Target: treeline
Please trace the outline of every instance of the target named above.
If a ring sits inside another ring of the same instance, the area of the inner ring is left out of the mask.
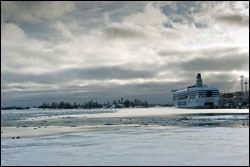
[[[47,103],[44,102],[43,104],[38,107],[40,108],[44,108],[61,109],[69,109],[82,108],[86,109],[99,108],[121,108],[138,107],[142,107],[146,108],[150,106],[149,105],[147,101],[142,101],[138,99],[130,100],[123,100],[123,98],[122,98],[118,100],[115,100],[111,103],[109,102],[101,104],[96,101],[91,100],[82,104],[76,104],[75,102],[72,104],[68,102],[64,102],[62,101],[58,103],[57,102]]]
[[[9,107],[1,107],[1,110],[19,110],[30,109],[30,107],[22,107],[16,106],[13,106]]]
[[[80,108],[83,106],[75,103],[73,104],[66,102],[66,103],[62,101],[63,102],[56,103],[58,102],[46,103],[44,102],[43,104],[38,107],[39,108],[46,108],[61,109],[69,109]]]

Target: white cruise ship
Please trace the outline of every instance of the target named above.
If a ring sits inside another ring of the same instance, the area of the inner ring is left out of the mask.
[[[201,75],[202,74],[198,73],[196,79],[196,84],[192,86],[188,86],[187,88],[179,89],[170,91],[173,92],[173,100],[176,107],[183,108],[211,108],[218,107],[219,105],[218,100],[219,102],[219,92],[218,88],[210,87],[206,86],[208,85],[203,85]]]

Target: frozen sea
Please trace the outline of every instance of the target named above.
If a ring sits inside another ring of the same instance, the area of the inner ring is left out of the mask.
[[[69,118],[73,123],[76,118],[82,117],[83,122],[86,121],[86,115],[90,115],[96,117],[89,121],[95,121],[105,125],[105,120],[114,124],[106,124],[106,126],[118,125],[113,128],[96,131],[83,131],[69,132],[61,134],[22,137],[18,139],[14,139],[7,137],[1,137],[1,165],[5,166],[24,165],[22,166],[33,165],[38,166],[51,165],[55,166],[60,165],[104,165],[108,166],[115,165],[179,165],[183,166],[192,165],[198,165],[249,166],[249,126],[229,126],[224,122],[249,122],[249,113],[245,110],[223,110],[223,114],[217,114],[221,111],[213,110],[209,111],[205,110],[196,111],[188,110],[188,114],[184,117],[179,115],[182,112],[187,112],[187,110],[178,110],[179,113],[175,120],[182,118],[180,122],[166,119],[173,109],[140,109],[101,111],[93,110],[93,113],[85,113],[90,111],[85,111],[71,110],[64,114],[67,111],[58,111],[50,112],[46,115],[46,111],[39,111],[35,110],[25,111],[5,111],[0,114],[7,120],[7,124],[1,119],[2,126],[8,129],[10,123],[17,121],[17,125],[23,125],[18,121],[23,122],[33,119],[34,123],[29,122],[29,126],[37,126],[37,122],[43,122],[46,117],[47,122],[46,126],[50,126],[48,118],[55,117],[51,123],[54,125],[55,120],[61,121]],[[182,121],[186,122],[189,121],[188,125],[194,123],[201,121],[210,123],[202,126],[172,126],[168,129],[168,123],[176,122],[181,125]],[[116,119],[120,112],[120,118],[127,118],[132,115],[129,120],[131,124],[136,123],[137,126],[130,128],[123,128],[119,125],[123,122]],[[211,121],[220,122],[224,124],[210,124]],[[139,119],[139,123],[143,120],[144,124],[137,125]],[[200,112],[209,113],[205,115],[197,113]],[[78,124],[75,126],[85,126],[85,124]],[[100,113],[98,121],[95,119]],[[58,124],[63,127],[66,124]],[[166,111],[167,115],[162,114]],[[63,118],[57,117],[63,115]],[[144,117],[146,114],[148,118]],[[157,119],[158,123],[155,123]],[[19,130],[23,129],[15,128]]]

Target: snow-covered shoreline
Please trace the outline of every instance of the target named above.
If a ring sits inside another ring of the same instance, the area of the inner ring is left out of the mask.
[[[169,108],[153,108],[141,109],[97,110],[43,110],[1,111],[1,165],[7,166],[18,165],[51,165],[55,166],[60,165],[128,165],[214,165],[249,165],[249,110],[239,109],[197,110]]]
[[[114,165],[180,165],[184,166],[192,165],[219,165],[228,166],[249,165],[249,128],[212,127],[196,127],[165,129],[154,129],[143,127],[145,128],[119,129],[114,130],[71,133],[52,136],[21,138],[17,140],[7,139],[1,139],[1,165],[6,166],[19,165],[17,166],[26,165],[44,166],[51,165],[55,166],[66,165],[72,166],[79,165],[105,165],[109,166]]]

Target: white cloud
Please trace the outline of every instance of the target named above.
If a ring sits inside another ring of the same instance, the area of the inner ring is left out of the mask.
[[[48,42],[38,40],[27,37],[26,33],[22,29],[16,25],[12,23],[3,23],[1,26],[1,53],[2,55],[1,60],[1,64],[3,64],[5,68],[3,69],[10,71],[14,71],[20,73],[41,73],[52,70],[56,68],[60,68],[60,66],[55,67],[54,64],[61,62],[59,54],[54,54],[54,51],[51,52],[52,44]]]
[[[73,39],[74,37],[70,30],[69,30],[63,22],[59,21],[58,21],[56,22],[54,23],[56,24],[51,25],[51,27],[60,33],[61,33],[62,36],[67,39]]]
[[[168,21],[167,17],[162,12],[159,8],[153,6],[152,3],[148,3],[145,7],[143,11],[124,17],[124,22],[132,23],[136,25],[149,26],[161,26],[166,22]]]

